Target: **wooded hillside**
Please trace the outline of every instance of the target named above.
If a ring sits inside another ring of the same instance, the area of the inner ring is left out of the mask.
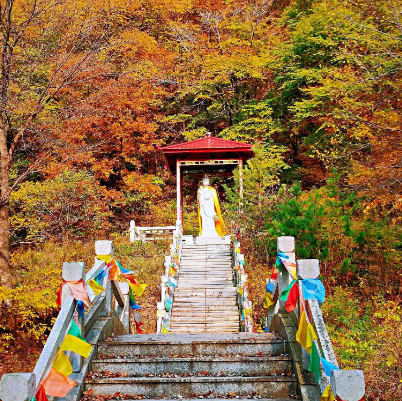
[[[1,75],[0,80],[0,148],[1,162],[0,233],[0,281],[1,287],[0,350],[9,355],[2,373],[21,367],[12,359],[24,356],[33,363],[57,311],[54,293],[59,286],[61,262],[67,258],[88,261],[93,257],[90,248],[93,240],[114,237],[128,259],[125,239],[118,235],[127,230],[130,218],[140,225],[169,225],[175,222],[175,181],[167,169],[159,147],[201,137],[208,131],[219,137],[255,144],[255,155],[244,172],[244,205],[239,215],[237,185],[227,185],[224,218],[239,223],[244,234],[255,309],[256,330],[262,329],[264,284],[275,258],[276,236],[295,235],[298,258],[318,258],[327,292],[326,316],[341,366],[363,369],[368,387],[367,400],[402,400],[402,343],[401,339],[402,263],[402,4],[396,0],[286,0],[0,0]],[[185,230],[197,232],[194,199],[188,196]],[[144,250],[132,248],[132,257],[143,257]],[[148,282],[147,272],[141,269],[142,281]],[[158,246],[149,252],[161,258]],[[156,297],[157,287],[148,294]]]

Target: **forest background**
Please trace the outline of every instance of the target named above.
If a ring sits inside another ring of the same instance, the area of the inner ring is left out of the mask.
[[[245,195],[241,214],[237,213],[237,185],[226,182],[225,218],[240,224],[250,277],[256,330],[262,329],[264,284],[274,261],[277,235],[295,235],[298,258],[319,258],[327,296],[324,313],[341,367],[364,369],[368,400],[402,400],[402,330],[401,326],[402,276],[401,188],[402,170],[402,4],[396,0],[284,0],[0,0],[1,64],[0,91],[0,148],[1,162],[0,235],[1,308],[0,329],[1,373],[32,368],[57,312],[55,297],[62,261],[84,260],[90,268],[94,239],[113,238],[123,266],[136,269],[141,281],[153,283],[163,265],[164,244],[130,245],[125,234],[131,218],[141,226],[171,224],[175,221],[175,184],[158,147],[204,136],[208,130],[216,136],[255,144],[255,158],[250,161],[244,175]],[[196,231],[193,182],[187,180],[185,231]],[[146,301],[152,323],[158,288],[150,284]]]

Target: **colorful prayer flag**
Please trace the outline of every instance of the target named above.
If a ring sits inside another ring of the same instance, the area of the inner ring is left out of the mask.
[[[67,333],[80,339],[86,342],[86,340],[82,335],[81,329],[78,326],[75,322],[76,321],[72,320],[70,326],[70,327]]]
[[[312,325],[311,324],[307,322],[307,319],[305,310],[303,310],[300,319],[298,330],[296,334],[296,339],[303,348],[309,353],[311,353],[311,349],[313,342],[314,339],[317,339],[317,336]]]
[[[66,376],[56,371],[55,369],[51,368],[49,373],[43,381],[42,385],[45,391],[46,395],[57,397],[65,397],[70,390],[76,386],[76,382],[72,380]]]
[[[78,301],[77,302],[77,308],[78,316],[80,317],[84,317],[85,313],[85,307],[82,301],[80,300]]]
[[[275,301],[271,298],[272,296],[271,294],[267,292],[265,295],[264,304],[263,302],[263,307],[266,308],[266,309],[275,304]]]
[[[87,283],[91,289],[92,289],[95,294],[95,296],[98,296],[101,292],[105,291],[104,287],[98,283],[95,279],[91,279],[93,280],[89,280]]]
[[[296,281],[297,280],[293,280],[283,291],[280,296],[280,300],[284,301],[284,303],[287,299],[290,291],[293,286],[295,285]]]
[[[80,280],[75,282],[71,281],[68,281],[67,284],[68,284],[73,296],[75,300],[80,301],[82,301],[85,306],[88,307],[90,306],[88,296],[85,285],[85,283],[82,279]]]
[[[73,369],[70,361],[68,357],[62,351],[58,351],[57,355],[52,364],[52,368],[54,369],[65,376],[68,376],[73,373]]]
[[[134,284],[130,282],[129,281],[129,285],[135,295],[139,296],[138,297],[142,295],[144,291],[147,286],[147,284]]]
[[[137,334],[143,334],[141,327],[143,325],[142,321],[142,317],[141,314],[136,311],[133,312],[135,324],[136,326],[136,330]]]
[[[289,312],[293,311],[295,308],[297,304],[299,296],[299,289],[296,280],[293,280],[285,289],[282,293],[280,297],[281,301],[285,301],[285,309]]]
[[[96,255],[96,258],[103,261],[107,264],[109,264],[109,263],[112,259],[113,258],[112,255]]]
[[[94,279],[98,284],[102,286],[103,285],[103,281],[106,276],[107,276],[107,272],[106,269],[102,269]]]
[[[324,371],[326,375],[326,376],[330,377],[331,375],[331,371],[334,370],[338,370],[339,368],[335,365],[328,361],[322,357],[321,356],[321,360]]]
[[[35,395],[31,400],[32,401],[48,401],[48,399],[46,395],[44,387],[41,385],[40,384]]]
[[[321,377],[321,372],[320,355],[315,342],[313,342],[311,350],[309,368],[308,366],[308,371],[314,374],[316,382],[318,383]]]
[[[322,283],[319,279],[305,279],[301,280],[303,291],[303,296],[305,300],[315,299],[321,302],[324,302],[325,298],[325,289]]]
[[[328,385],[325,389],[321,396],[320,401],[336,401],[336,399],[333,393],[330,385]]]
[[[66,334],[66,336],[61,345],[59,351],[72,351],[84,357],[84,358],[88,358],[89,355],[92,349],[92,345],[84,341],[77,337],[73,336],[70,334]]]

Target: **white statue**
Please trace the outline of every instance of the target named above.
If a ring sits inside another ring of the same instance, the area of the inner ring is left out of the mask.
[[[205,177],[198,191],[198,208],[199,214],[200,236],[207,237],[214,237],[223,236],[223,220],[221,214],[218,197],[215,188],[210,186],[210,182],[208,177]]]

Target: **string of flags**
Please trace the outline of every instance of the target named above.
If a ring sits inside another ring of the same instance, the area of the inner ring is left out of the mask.
[[[134,310],[133,314],[137,334],[143,334],[141,327],[143,324],[141,315],[138,311],[142,307],[136,303],[136,297],[140,297],[148,284],[139,284],[133,277],[133,271],[123,268],[119,262],[111,255],[96,255],[97,259],[105,261],[106,267],[99,272],[96,277],[86,282],[82,279],[77,281],[67,281],[63,280],[58,289],[56,304],[61,307],[61,300],[62,288],[66,283],[69,287],[72,294],[77,303],[77,311],[79,317],[83,317],[96,296],[105,291],[103,286],[104,278],[109,276],[110,280],[116,280],[122,282],[127,282],[129,286],[129,295],[130,307]],[[64,352],[71,351],[87,359],[92,351],[92,345],[87,343],[85,338],[82,335],[81,330],[76,323],[72,319],[68,331],[63,340],[49,370],[39,386],[35,395],[30,401],[48,401],[47,395],[55,397],[64,397],[72,388],[76,386],[76,382],[68,377],[74,372],[70,360]]]
[[[84,316],[86,311],[95,297],[105,290],[103,286],[104,278],[109,275],[109,279],[128,283],[129,287],[129,297],[131,309],[136,310],[141,309],[141,306],[137,304],[135,296],[140,297],[145,290],[147,284],[139,284],[134,278],[134,272],[128,269],[123,268],[119,261],[111,255],[97,255],[96,258],[105,262],[107,266],[99,272],[95,278],[89,280],[85,283],[83,280],[75,281],[62,281],[58,290],[56,304],[61,307],[61,294],[63,285],[68,284],[74,298],[77,302],[77,310],[80,317]],[[136,319],[136,330],[139,335],[143,333],[141,327],[143,324],[140,319]]]
[[[280,299],[285,303],[285,309],[289,312],[293,311],[300,303],[301,313],[296,338],[297,342],[303,347],[310,356],[308,371],[314,374],[315,379],[318,384],[321,379],[323,373],[328,384],[321,396],[320,401],[337,401],[329,384],[329,379],[331,375],[331,371],[339,369],[337,366],[323,357],[318,342],[318,337],[308,315],[305,301],[314,299],[323,303],[325,300],[325,289],[322,283],[319,279],[297,279],[295,258],[288,254],[278,252],[274,267],[270,277],[266,284],[266,292],[264,302],[264,308],[268,309],[271,306],[275,304],[274,298],[277,285],[278,273],[287,271],[292,279],[292,282],[284,289],[280,295]],[[267,322],[266,318],[265,331],[268,331]]]
[[[170,330],[171,313],[172,313],[174,293],[175,289],[177,286],[177,277],[180,265],[181,243],[181,238],[180,234],[176,241],[176,244],[173,251],[168,269],[168,274],[162,278],[164,284],[166,289],[164,302],[158,302],[157,314],[157,318],[161,320],[161,334],[168,334]]]
[[[39,385],[36,394],[30,401],[48,401],[47,396],[60,397],[65,397],[70,390],[76,386],[76,382],[68,377],[73,373],[73,369],[70,360],[64,352],[67,351],[71,351],[85,358],[88,358],[93,348],[91,344],[87,343],[86,339],[82,335],[81,330],[77,324],[72,320],[66,335],[60,346],[49,370]]]
[[[238,283],[237,284],[237,291],[239,295],[240,299],[239,306],[240,304],[240,318],[244,326],[245,332],[251,332],[253,328],[252,317],[252,302],[248,298],[248,281],[247,283],[248,276],[245,272],[245,264],[244,255],[240,253],[240,244],[236,236],[234,239],[234,252],[235,268],[237,272]]]

